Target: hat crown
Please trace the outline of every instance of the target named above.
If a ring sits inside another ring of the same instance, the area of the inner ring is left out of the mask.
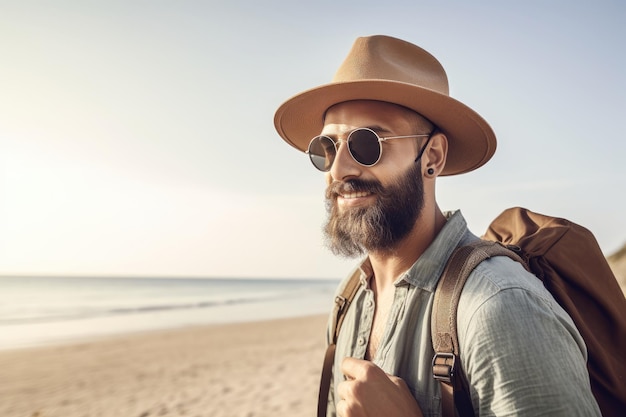
[[[357,38],[348,55],[337,71],[332,82],[345,82],[365,80],[386,80],[396,82],[402,82],[429,89],[445,95],[449,95],[448,79],[444,69],[440,62],[429,53],[416,45],[399,39],[381,35]]]

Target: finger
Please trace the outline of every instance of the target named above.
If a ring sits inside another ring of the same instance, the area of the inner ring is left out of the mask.
[[[343,398],[337,402],[335,407],[336,411],[338,417],[348,417],[356,415],[363,415],[357,413],[357,410],[361,409],[362,405],[359,401],[354,398]]]
[[[398,390],[398,392],[411,393],[412,391],[411,389],[405,380],[399,377],[391,375],[388,375],[389,380],[393,383]]]
[[[337,393],[340,399],[343,400],[348,399],[346,398],[351,398],[352,394],[352,387],[353,381],[349,380],[350,381],[344,381],[338,384],[337,389]]]
[[[368,361],[349,357],[346,357],[342,362],[341,367],[342,373],[349,379],[365,379],[368,373],[372,371],[372,368],[379,369],[374,364]]]
[[[408,387],[405,380],[401,378],[393,375],[387,374],[387,376],[390,380],[392,382],[397,386],[401,388],[408,388]]]
[[[337,401],[336,408],[337,417],[347,417],[348,415],[348,408],[346,400],[342,400],[338,402]]]

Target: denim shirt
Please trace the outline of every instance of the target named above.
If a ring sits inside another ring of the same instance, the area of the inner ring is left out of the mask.
[[[535,276],[529,273],[519,264],[505,257],[496,257],[483,262],[472,272],[463,290],[459,304],[457,325],[459,338],[461,363],[469,382],[472,401],[476,416],[600,416],[600,411],[592,394],[586,364],[587,354],[584,342],[572,321]],[[414,264],[395,281],[395,294],[383,335],[372,361],[387,373],[401,377],[407,384],[425,416],[441,416],[440,389],[432,374],[431,312],[436,285],[450,255],[456,247],[478,239],[469,231],[461,212],[446,213],[449,220],[433,242]],[[372,327],[376,300],[369,286],[372,270],[367,258],[359,267],[361,285],[347,313],[338,337],[328,409],[328,416],[335,416],[336,386],[344,379],[339,366],[345,357],[364,359]],[[339,295],[347,279],[338,288]]]

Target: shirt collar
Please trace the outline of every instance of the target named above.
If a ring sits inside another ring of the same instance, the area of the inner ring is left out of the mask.
[[[444,213],[447,219],[446,223],[435,239],[427,249],[413,265],[410,269],[399,277],[394,284],[398,286],[405,282],[428,291],[434,292],[439,278],[445,267],[450,256],[462,240],[468,240],[466,234],[470,233],[467,228],[467,224],[460,210]],[[373,270],[368,256],[362,262],[359,267],[361,273],[360,278],[361,285],[365,287],[369,286],[369,280],[373,274]]]
[[[373,270],[369,257],[366,257],[362,262],[359,267],[361,273],[360,276],[360,283],[363,287],[367,288],[369,285],[369,281],[370,279],[373,275]]]
[[[434,292],[439,278],[443,271],[451,254],[457,247],[466,234],[469,233],[466,222],[460,211],[460,210],[452,212],[445,212],[447,222],[431,244],[426,250],[417,260],[410,269],[397,280],[396,285],[404,281],[410,284],[428,291]]]

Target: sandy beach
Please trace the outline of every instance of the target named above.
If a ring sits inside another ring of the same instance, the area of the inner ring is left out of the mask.
[[[248,323],[207,326],[128,335],[66,345],[41,347],[0,352],[0,417],[150,417],[154,416],[231,417],[289,416],[294,417],[315,415],[318,384],[324,348],[324,332],[327,316],[315,316]]]

